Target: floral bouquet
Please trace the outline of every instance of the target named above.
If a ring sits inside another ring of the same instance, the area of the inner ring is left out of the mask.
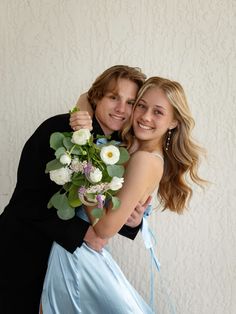
[[[48,204],[48,208],[53,207],[57,209],[57,213],[60,218],[66,220],[75,216],[75,208],[83,204],[89,206],[97,206],[92,210],[92,215],[98,219],[103,215],[103,207],[106,200],[111,200],[114,209],[118,208],[120,204],[120,200],[115,195],[117,191],[121,188],[124,181],[123,176],[124,172],[124,168],[123,164],[127,162],[129,158],[129,153],[124,147],[120,147],[118,142],[114,141],[108,142],[106,137],[98,136],[95,144],[93,136],[88,129],[82,129],[78,131],[63,133],[56,132],[51,135],[50,140],[50,147],[55,150],[55,159],[47,163],[45,172],[49,173],[50,179],[57,184],[62,186],[60,190],[51,197]]]

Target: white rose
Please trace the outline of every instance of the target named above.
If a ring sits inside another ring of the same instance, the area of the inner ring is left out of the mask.
[[[69,165],[71,162],[71,157],[67,154],[63,154],[60,158],[60,162],[64,165]]]
[[[68,168],[66,168],[62,167],[62,168],[54,170],[49,171],[50,179],[53,181],[57,184],[60,185],[64,185],[66,183],[71,181],[71,177],[72,171]]]
[[[102,171],[101,173],[100,169],[96,168],[89,173],[89,178],[93,183],[97,183],[97,182],[101,181],[102,177]]]
[[[90,131],[87,129],[80,129],[80,130],[73,132],[73,133],[71,141],[72,143],[80,145],[85,145],[89,139],[91,135]]]
[[[124,180],[124,178],[114,177],[113,177],[109,185],[109,188],[114,191],[118,190],[122,187]]]
[[[101,149],[100,156],[104,163],[108,165],[112,165],[118,162],[120,157],[120,153],[118,148],[116,146],[112,145],[107,145],[109,146],[105,146]]]

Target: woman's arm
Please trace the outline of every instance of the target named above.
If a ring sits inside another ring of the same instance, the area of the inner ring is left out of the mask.
[[[88,112],[92,118],[94,113],[94,112],[91,105],[88,100],[87,96],[87,92],[85,93],[80,95],[80,96],[76,104],[76,107],[82,111],[88,111]]]
[[[87,93],[83,93],[79,98],[77,102],[76,107],[80,109],[80,110],[71,114],[70,119],[70,124],[71,128],[75,131],[80,129],[82,128],[86,128],[90,130],[91,132],[92,128],[92,118],[94,113],[92,108],[87,98]]]
[[[144,151],[139,151],[131,157],[125,172],[124,184],[121,190],[117,194],[121,202],[121,204],[119,208],[115,210],[111,210],[111,204],[107,210],[106,208],[106,213],[93,227],[97,235],[102,238],[109,238],[116,234],[120,229],[124,225],[138,203],[139,202],[143,203],[147,198],[155,189],[158,185],[163,172],[163,162],[152,154]],[[87,210],[91,213],[92,207]]]

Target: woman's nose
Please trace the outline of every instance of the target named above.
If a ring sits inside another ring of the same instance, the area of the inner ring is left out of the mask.
[[[150,121],[151,119],[151,112],[149,110],[145,111],[142,115],[142,117],[141,117],[143,121]]]

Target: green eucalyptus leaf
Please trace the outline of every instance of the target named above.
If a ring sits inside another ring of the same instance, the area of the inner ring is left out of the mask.
[[[74,145],[72,152],[72,154],[77,155],[82,155],[82,151],[81,147],[77,146],[79,145]]]
[[[98,208],[94,208],[91,212],[92,216],[98,219],[102,217],[103,215],[103,209]]]
[[[60,147],[63,146],[63,139],[65,138],[63,134],[58,132],[53,132],[55,133],[51,134],[50,139],[50,147],[54,149],[55,150],[56,150]]]
[[[63,145],[65,146],[68,151],[72,150],[71,149],[74,145],[71,141],[70,137],[64,137],[63,141]]]
[[[118,197],[112,196],[111,200],[113,205],[112,210],[119,208],[121,203]]]
[[[110,177],[114,177],[114,176],[118,177],[122,177],[124,173],[124,167],[120,165],[108,165],[107,167],[107,171]]]
[[[117,164],[123,164],[127,162],[129,160],[130,156],[126,148],[122,147],[119,147],[120,155],[119,162],[118,160]]]
[[[78,186],[73,185],[70,189],[68,196],[68,201],[70,206],[74,207],[78,207],[78,206],[82,205],[82,203],[78,196]]]
[[[70,207],[69,208],[61,210],[58,210],[57,213],[58,217],[63,220],[68,220],[74,217],[75,215],[75,209]]]
[[[51,200],[50,199],[47,205],[48,210],[49,209],[53,207],[52,202],[51,204]]]
[[[69,203],[71,207],[75,208],[81,206],[82,204],[81,200],[78,198],[70,200],[69,199]]]
[[[54,208],[56,208],[58,210],[65,210],[70,207],[69,204],[67,197],[65,194],[60,194],[60,192],[57,192],[57,193],[53,195],[50,201]]]
[[[48,162],[46,165],[45,173],[48,173],[49,171],[59,169],[63,167],[63,165],[56,159],[53,160]]]
[[[60,147],[55,151],[55,155],[57,159],[61,159],[60,158],[66,151],[67,150],[63,147]]]

